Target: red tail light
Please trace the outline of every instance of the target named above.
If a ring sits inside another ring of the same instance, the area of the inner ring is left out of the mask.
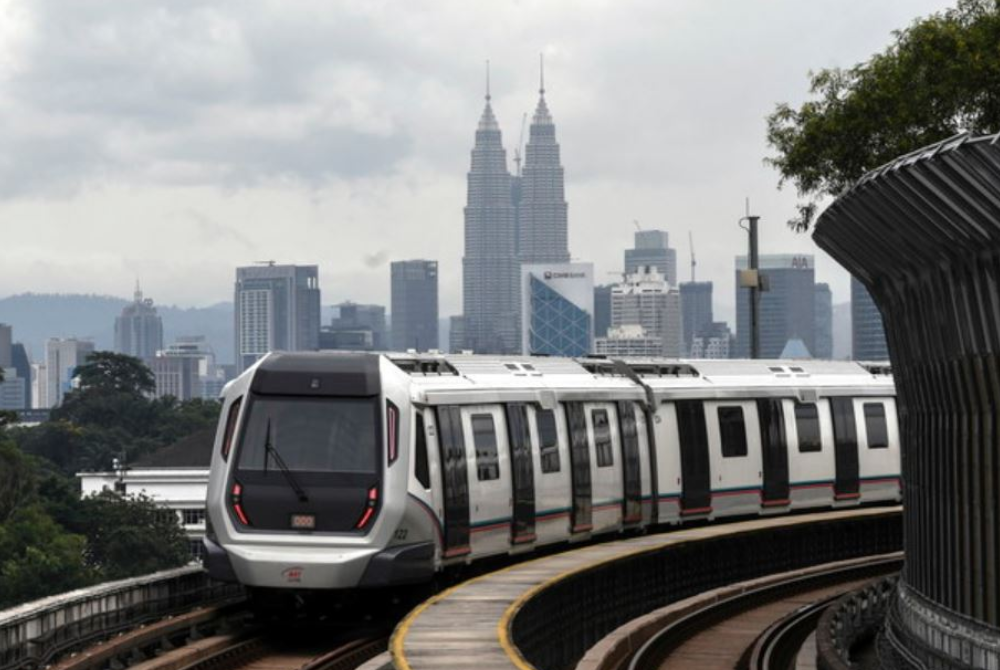
[[[376,486],[372,486],[368,491],[368,493],[365,510],[356,525],[357,529],[364,529],[374,516],[378,502],[378,489]]]
[[[387,442],[388,464],[394,463],[398,456],[398,425],[399,413],[398,409],[392,402],[387,400],[386,405],[387,437]]]
[[[251,525],[248,518],[243,509],[241,503],[242,485],[235,481],[231,493],[231,502],[234,512],[242,525],[248,526]]]
[[[239,411],[242,403],[242,396],[232,403],[229,409],[222,447],[222,456],[224,460],[227,460],[231,450],[233,438],[234,438]]]

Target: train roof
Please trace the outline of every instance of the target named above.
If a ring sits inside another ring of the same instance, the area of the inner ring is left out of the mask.
[[[854,390],[865,395],[893,393],[891,370],[887,363],[862,363],[850,361],[629,358],[607,358],[603,357],[569,358],[538,356],[512,356],[387,353],[385,357],[411,376],[413,385],[429,397],[472,393],[479,396],[487,392],[556,390],[592,394],[596,391],[617,391],[627,396],[646,397],[644,385],[656,393],[669,393],[680,398],[688,394],[705,396],[742,391],[771,389],[797,396],[800,388],[820,389],[830,394],[839,394]]]

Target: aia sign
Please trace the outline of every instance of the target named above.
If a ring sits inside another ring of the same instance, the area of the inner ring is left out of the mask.
[[[791,267],[794,269],[809,269],[809,261],[808,257],[804,256],[794,256],[791,261]]]

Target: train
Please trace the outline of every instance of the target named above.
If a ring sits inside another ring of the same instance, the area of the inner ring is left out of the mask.
[[[524,553],[558,543],[572,543],[689,522],[901,501],[900,443],[894,387],[889,365],[838,361],[620,359],[350,352],[270,353],[226,386],[213,450],[207,496],[206,568],[214,579],[240,582],[254,592],[346,591],[427,583],[450,570],[485,558]]]

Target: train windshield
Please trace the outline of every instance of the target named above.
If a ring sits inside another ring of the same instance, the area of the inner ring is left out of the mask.
[[[257,396],[253,400],[248,421],[242,436],[238,467],[240,471],[274,472],[279,477],[282,470],[297,472],[375,474],[378,466],[377,431],[380,420],[376,398],[298,398]]]

